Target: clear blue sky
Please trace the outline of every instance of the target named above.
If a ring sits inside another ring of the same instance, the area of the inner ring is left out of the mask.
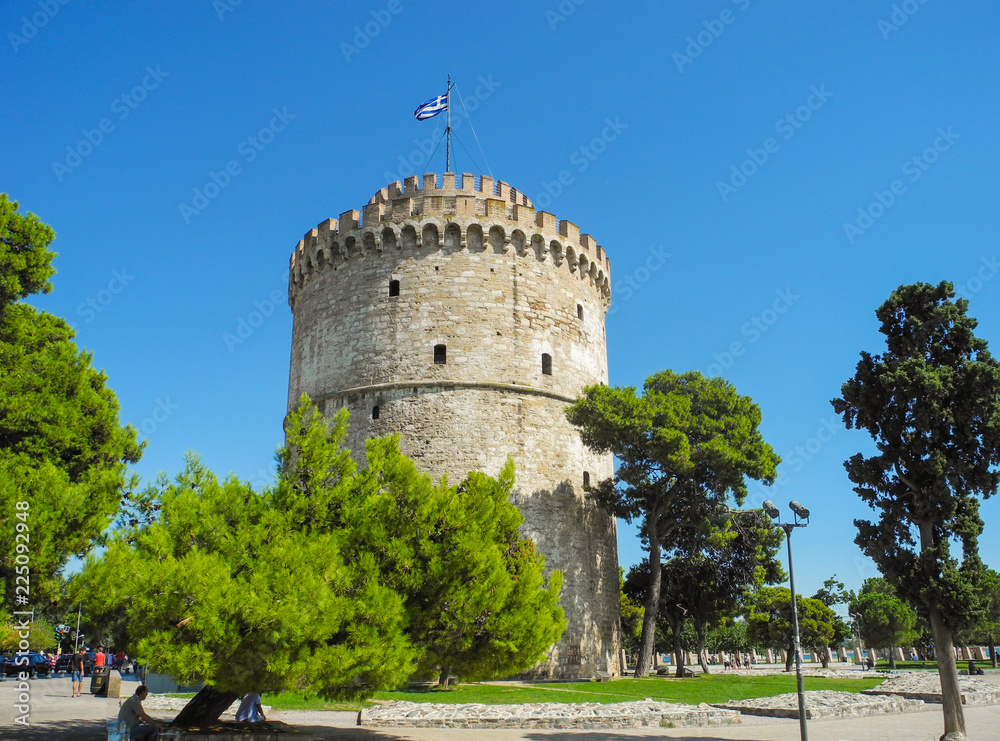
[[[416,172],[445,170],[442,151],[429,163],[420,148],[444,120],[414,121],[414,107],[444,90],[450,72],[465,100],[493,173],[598,238],[612,259],[614,310],[607,323],[611,384],[636,385],[661,368],[722,374],[760,403],[765,437],[783,457],[781,484],[766,493],[783,507],[794,497],[813,510],[812,525],[794,535],[798,587],[810,595],[833,573],[853,587],[876,572],[853,544],[853,518],[866,515],[842,469],[842,460],[869,444],[863,433],[845,431],[829,406],[863,350],[882,349],[873,310],[902,282],[955,280],[996,352],[1000,343],[998,28],[1000,9],[993,2],[687,2],[580,2],[434,3],[405,0],[348,3],[209,0],[157,3],[8,0],[0,8],[3,150],[0,187],[57,230],[55,291],[35,304],[68,318],[119,396],[123,420],[141,428],[149,446],[136,470],[146,479],[180,470],[185,450],[196,450],[213,469],[261,482],[271,475],[286,400],[291,318],[285,299],[288,255],[301,235],[320,221],[361,205],[412,160]],[[982,552],[989,565],[1000,568],[1000,502],[988,502]],[[626,568],[643,557],[632,527],[620,527],[620,552]],[[483,163],[469,126],[456,120],[457,137]],[[459,144],[455,170],[481,171]]]

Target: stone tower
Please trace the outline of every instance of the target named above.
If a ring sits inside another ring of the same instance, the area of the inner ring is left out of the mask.
[[[496,475],[510,455],[516,464],[517,489],[512,499],[525,516],[522,530],[545,555],[547,569],[559,569],[566,575],[560,600],[569,621],[563,638],[529,675],[561,678],[590,677],[598,670],[621,674],[616,522],[583,493],[583,485],[612,476],[612,456],[590,453],[565,418],[565,410],[585,385],[608,382],[604,318],[610,302],[609,260],[595,240],[572,223],[533,208],[528,198],[501,181],[445,172],[440,183],[434,173],[389,184],[374,195],[362,212],[348,211],[308,232],[290,257],[289,303],[294,315],[289,391],[290,409],[306,392],[327,416],[345,405],[351,414],[347,445],[361,457],[367,437],[398,432],[403,452],[437,479],[445,472],[454,483],[473,469]]]

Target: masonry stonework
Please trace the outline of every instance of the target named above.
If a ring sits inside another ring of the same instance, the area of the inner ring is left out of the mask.
[[[530,675],[561,678],[590,677],[598,670],[621,675],[616,522],[583,492],[584,478],[596,483],[613,475],[612,456],[590,453],[565,417],[565,410],[585,385],[608,382],[604,318],[610,302],[610,261],[594,240],[572,223],[533,208],[528,198],[501,181],[447,173],[393,183],[377,192],[361,212],[348,211],[308,232],[291,255],[289,300],[294,316],[288,405],[292,409],[306,392],[327,416],[346,406],[351,415],[347,444],[360,460],[368,437],[398,432],[403,452],[437,479],[446,474],[455,483],[473,469],[496,475],[510,455],[516,464],[517,487],[512,499],[526,517],[521,532],[532,539],[546,557],[546,569],[559,569],[566,575],[560,600],[569,620],[565,634]]]

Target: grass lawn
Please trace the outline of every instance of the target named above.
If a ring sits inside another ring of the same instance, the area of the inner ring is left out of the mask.
[[[795,674],[781,675],[745,676],[721,673],[684,679],[658,677],[643,679],[627,678],[605,683],[551,683],[516,686],[492,684],[463,684],[451,689],[421,688],[375,693],[372,700],[404,700],[420,703],[450,703],[515,704],[549,702],[576,703],[595,702],[607,704],[651,698],[655,700],[696,705],[700,703],[723,703],[730,699],[737,700],[778,695],[796,691]],[[264,704],[279,710],[359,710],[368,703],[325,700],[302,692],[290,692],[264,696]],[[882,679],[835,679],[804,677],[804,689],[857,692],[877,686]],[[193,697],[192,693],[170,695],[176,697]]]
[[[697,705],[702,702],[715,703],[796,692],[795,674],[781,675],[745,676],[721,673],[685,679],[677,679],[660,677],[643,679],[627,678],[605,683],[551,683],[516,686],[493,684],[463,684],[451,689],[421,688],[376,693],[371,700],[404,700],[421,703],[457,703],[516,704],[550,702],[575,703],[595,702],[608,704],[652,698],[656,700]],[[264,704],[279,710],[357,710],[370,703],[329,701],[301,692],[264,695]],[[804,690],[828,690],[857,692],[877,686],[882,679],[833,679],[804,677]],[[192,697],[188,694],[172,696]]]
[[[919,661],[896,661],[896,670],[920,670],[937,671],[937,666],[935,661],[928,660],[923,662]],[[889,661],[877,661],[875,668],[877,670],[890,670]],[[963,664],[967,664],[967,661],[964,662],[959,660],[959,669],[966,668]],[[977,664],[981,666],[985,664],[988,666],[989,662],[985,662],[977,661]]]
[[[657,678],[638,679],[628,678],[606,683],[550,683],[516,687],[484,684],[462,685],[450,690],[422,689],[376,693],[373,699],[393,699],[427,702],[506,704],[537,702],[588,702],[611,703],[646,699],[695,704],[703,702],[713,703],[796,692],[795,675],[769,675],[753,677],[728,674],[711,674],[687,679]],[[856,692],[878,686],[882,679],[833,679],[804,677],[805,690],[832,690]]]

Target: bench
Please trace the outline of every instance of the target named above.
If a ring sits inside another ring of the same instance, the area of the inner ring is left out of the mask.
[[[597,670],[594,677],[594,681],[601,682],[606,682],[612,679],[612,675],[605,671],[601,670]]]
[[[107,741],[128,741],[129,737],[128,731],[124,728],[120,733],[118,718],[110,718],[106,720],[107,734]]]

